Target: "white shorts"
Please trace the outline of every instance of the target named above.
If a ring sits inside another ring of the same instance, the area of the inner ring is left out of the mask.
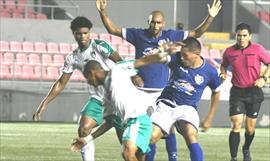
[[[156,109],[157,108],[156,103],[157,98],[160,96],[162,91],[150,92],[149,92],[145,90],[142,91],[144,91],[149,95],[148,99],[150,99],[151,105],[147,110],[148,115],[151,116],[152,114]]]
[[[165,135],[167,135],[170,133],[170,129],[173,127],[175,122],[181,120],[187,121],[188,122],[194,126],[198,131],[199,127],[199,116],[195,108],[191,106],[185,105],[177,106],[173,108],[173,107],[167,105],[162,102],[159,102],[157,106],[157,108],[154,112],[151,117],[153,124],[157,125],[158,127],[162,129],[162,131],[166,133]]]

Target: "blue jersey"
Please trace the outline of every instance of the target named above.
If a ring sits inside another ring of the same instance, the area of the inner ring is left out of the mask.
[[[197,109],[198,104],[204,90],[208,85],[213,91],[214,91],[218,92],[220,88],[221,82],[221,80],[216,69],[211,65],[204,60],[204,62],[202,66],[198,68],[194,69],[192,68],[188,68],[181,66],[180,60],[181,59],[177,58],[170,62],[169,67],[170,67],[172,72],[171,75],[168,85],[166,86],[158,100],[162,99],[166,99],[171,101],[172,102],[177,105],[187,105],[192,106]]]
[[[122,31],[123,38],[135,46],[136,50],[135,58],[137,59],[143,57],[147,55],[152,54],[153,49],[157,49],[164,41],[168,40],[173,42],[177,41],[181,41],[187,37],[188,33],[187,31],[175,30],[165,30],[161,31],[161,34],[159,38],[155,38],[150,36],[148,29],[141,29],[129,28],[125,29],[125,27]],[[163,88],[167,85],[169,77],[169,69],[167,65],[165,64],[155,63],[157,64],[153,64],[145,66],[140,68],[138,73],[142,78],[144,81],[144,88]]]

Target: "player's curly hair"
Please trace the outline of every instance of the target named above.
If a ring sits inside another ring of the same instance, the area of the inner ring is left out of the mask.
[[[81,16],[79,16],[77,17],[71,21],[70,26],[70,28],[72,31],[73,32],[79,28],[86,27],[90,29],[91,29],[93,25],[91,21],[85,17]]]

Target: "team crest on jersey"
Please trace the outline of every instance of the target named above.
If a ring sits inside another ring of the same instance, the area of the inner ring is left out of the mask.
[[[200,85],[201,84],[205,81],[204,80],[203,76],[202,76],[198,74],[195,76],[195,80],[196,84]]]

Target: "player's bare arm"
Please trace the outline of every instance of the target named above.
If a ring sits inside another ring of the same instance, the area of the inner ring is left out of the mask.
[[[256,80],[255,85],[256,86],[260,88],[264,87],[265,85],[268,81],[270,74],[270,64],[268,65],[267,66],[267,67],[260,78]]]
[[[211,5],[207,4],[208,10],[208,14],[204,21],[197,27],[193,30],[189,32],[189,36],[193,37],[198,38],[205,32],[206,32],[214,19],[221,9],[222,8],[221,1],[219,0],[213,0],[211,7],[209,6]]]
[[[58,80],[54,83],[48,94],[40,104],[36,111],[33,115],[33,120],[36,121],[40,120],[41,119],[41,115],[45,110],[47,107],[48,103],[49,103],[59,94],[60,94],[65,87],[67,83],[71,76],[71,74],[62,74]]]
[[[203,133],[204,132],[205,132],[211,127],[212,121],[216,113],[220,97],[220,92],[212,92],[211,98],[210,109],[206,118],[202,121],[201,125]]]
[[[107,0],[96,0],[96,6],[100,14],[100,16],[105,27],[109,33],[114,35],[117,36],[122,37],[122,29],[114,24],[108,16],[107,11],[106,13]]]
[[[123,60],[121,56],[120,56],[118,52],[116,52],[112,53],[109,57],[109,59],[111,59],[114,63],[115,61],[115,63]]]

